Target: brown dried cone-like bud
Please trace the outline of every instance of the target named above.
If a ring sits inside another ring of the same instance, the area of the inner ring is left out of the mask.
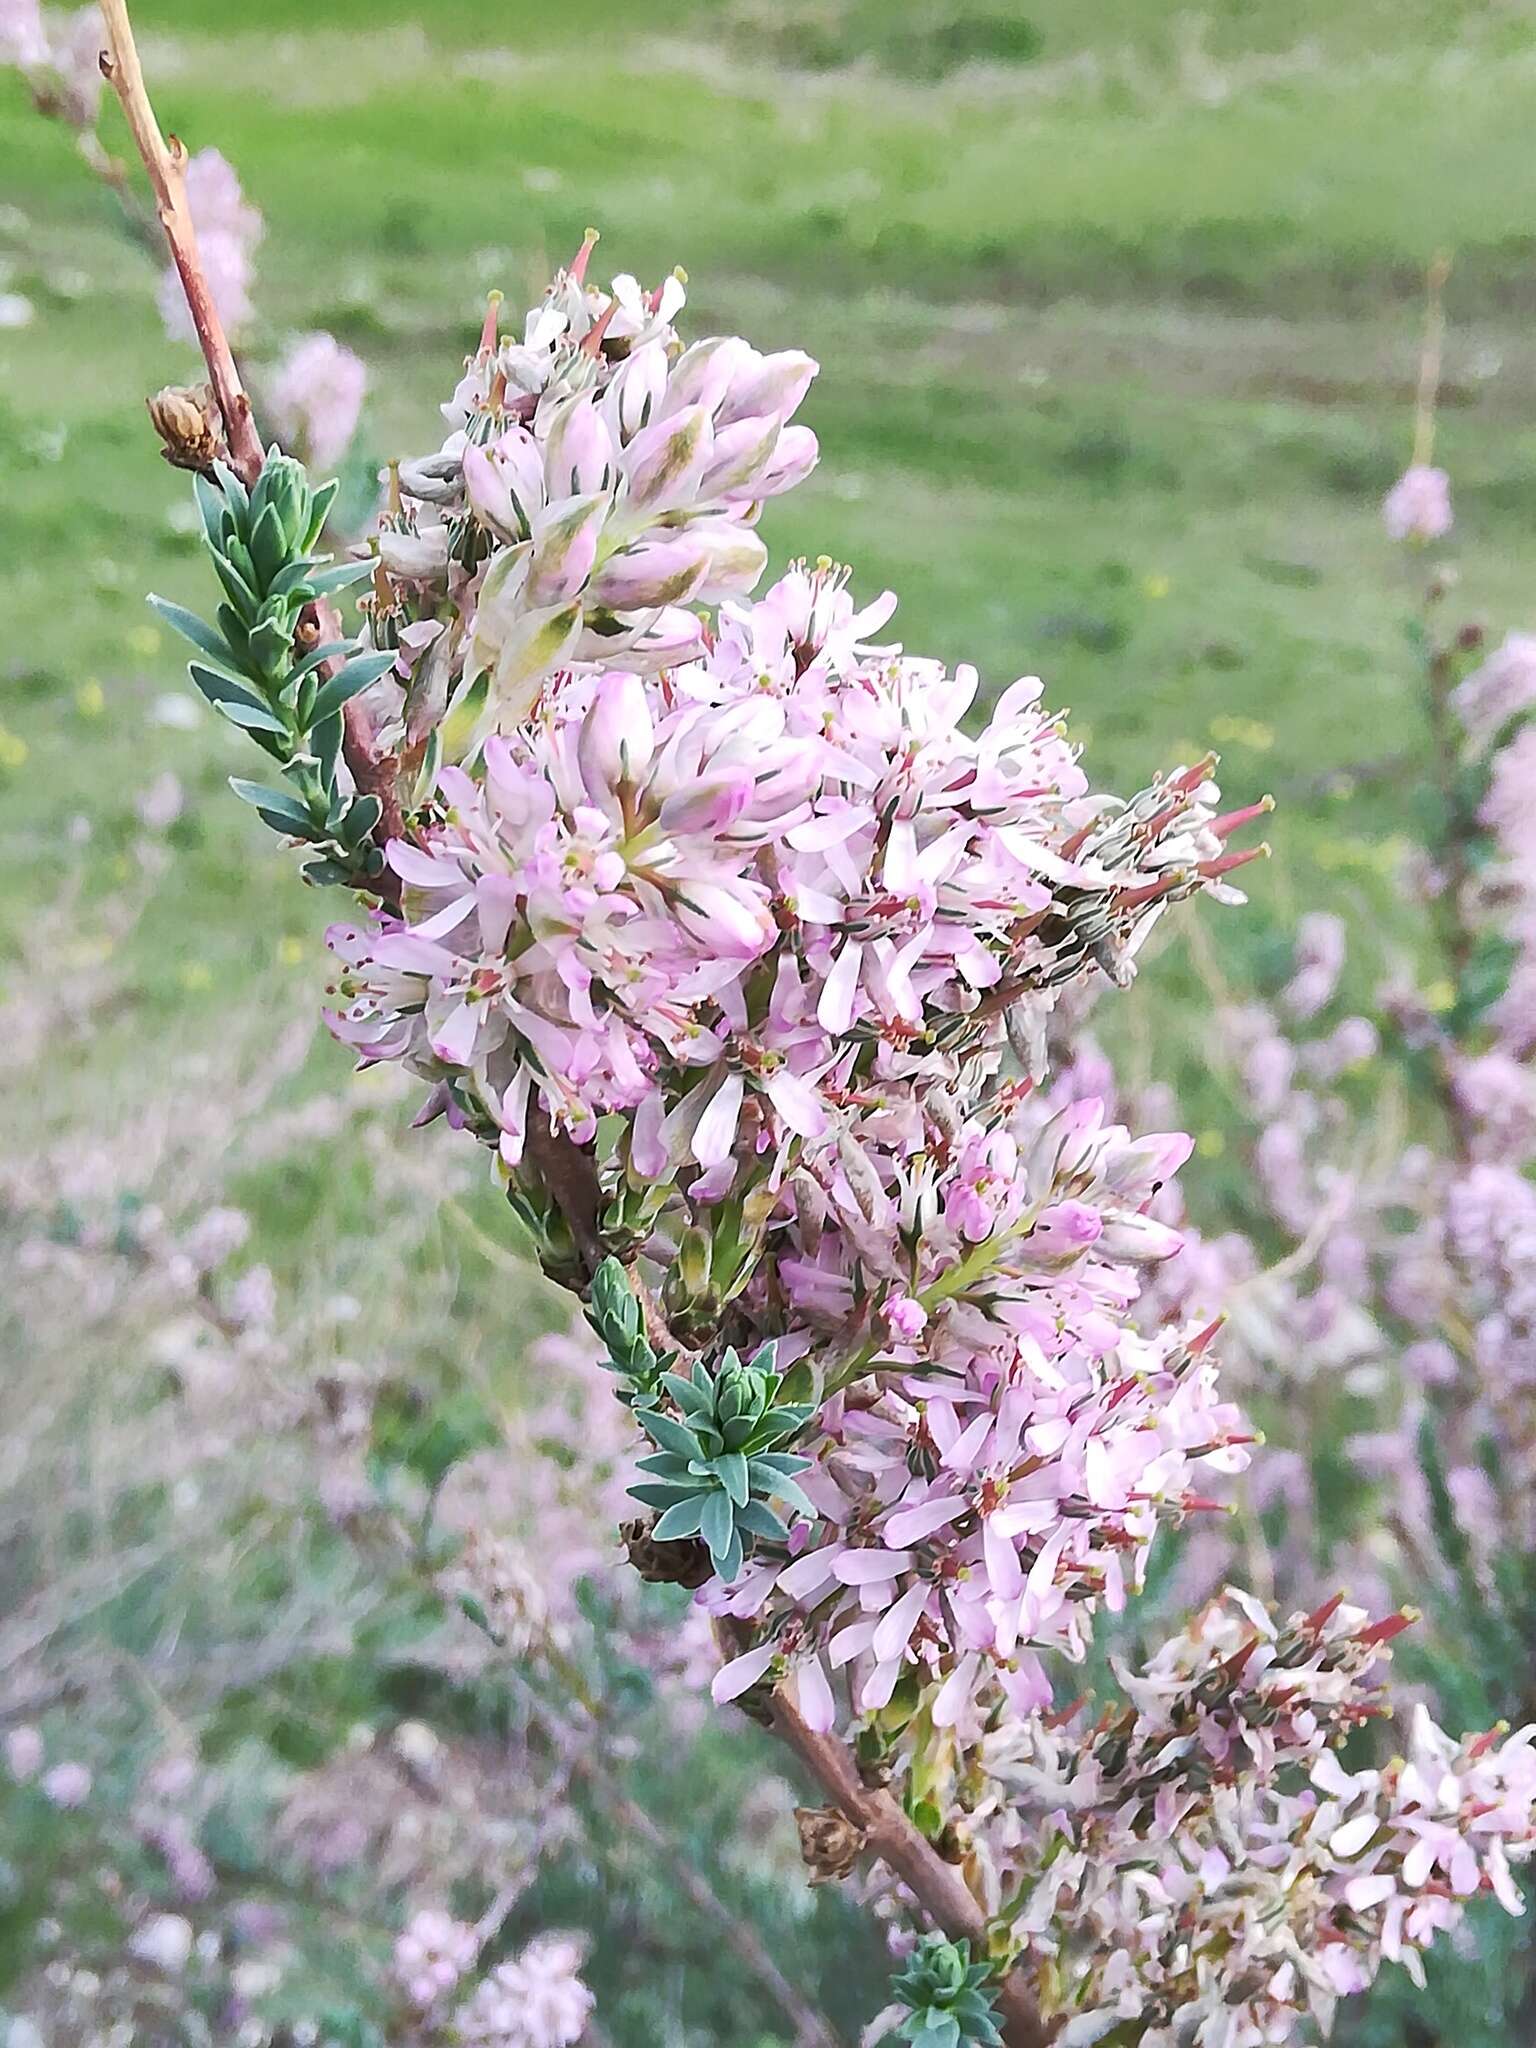
[[[211,386],[204,384],[195,386],[166,386],[145,401],[152,421],[162,441],[164,458],[175,467],[207,474],[216,462],[229,460],[222,418]]]
[[[694,1590],[707,1582],[713,1571],[708,1551],[702,1542],[695,1538],[672,1541],[657,1541],[651,1533],[651,1523],[641,1518],[621,1525],[620,1536],[626,1547],[629,1560],[642,1579],[652,1584],[677,1584]]]
[[[810,1873],[812,1885],[849,1877],[867,1843],[867,1833],[833,1806],[811,1808],[797,1807],[795,1813],[802,1857]]]

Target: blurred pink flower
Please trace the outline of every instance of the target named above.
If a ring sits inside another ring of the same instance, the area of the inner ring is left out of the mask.
[[[1409,468],[1383,500],[1382,515],[1387,532],[1394,540],[1424,542],[1437,540],[1450,531],[1453,522],[1448,475],[1444,470],[1426,465],[1414,465]]]
[[[344,457],[355,432],[367,384],[367,370],[361,359],[328,333],[317,332],[299,338],[286,353],[273,380],[269,396],[274,421],[286,445],[314,469],[330,470]]]

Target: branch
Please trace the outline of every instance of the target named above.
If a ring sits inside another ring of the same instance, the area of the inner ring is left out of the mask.
[[[194,327],[224,421],[234,469],[248,485],[256,480],[265,459],[247,396],[202,265],[185,186],[186,149],[177,137],[164,138],[147,92],[125,0],[99,0],[109,47],[100,60],[102,71],[119,99],[154,192],[158,218],[183,288]]]
[[[224,426],[233,469],[248,486],[259,476],[266,458],[242,379],[203,267],[186,192],[186,149],[177,136],[164,137],[150,100],[139,59],[126,0],[99,0],[108,46],[101,58],[101,69],[118,98],[155,195],[157,216],[179,277]],[[371,720],[356,697],[344,706],[344,759],[359,791],[380,797],[381,816],[373,838],[381,847],[403,834],[403,820],[391,761],[376,750]],[[305,616],[317,639],[324,628],[320,607]]]
[[[845,1745],[833,1735],[812,1730],[781,1691],[772,1695],[772,1728],[814,1778],[830,1802],[864,1835],[867,1848],[890,1868],[925,1909],[933,1923],[953,1939],[969,1939],[978,1958],[987,1954],[987,1917],[956,1868],[944,1859],[914,1824],[888,1790],[865,1786]],[[995,1987],[1007,2048],[1047,2048],[1052,2036],[1022,1978],[1013,1971]]]

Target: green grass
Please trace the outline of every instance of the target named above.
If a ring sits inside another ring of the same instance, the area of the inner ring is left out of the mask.
[[[1439,452],[1455,478],[1467,615],[1528,626],[1536,512],[1536,154],[1530,146],[1536,7],[1465,0],[1226,0],[1203,14],[1139,0],[656,0],[644,10],[582,0],[547,9],[335,0],[146,0],[136,9],[163,118],[193,144],[221,146],[268,217],[259,298],[272,331],[329,325],[369,358],[373,447],[421,451],[493,283],[515,298],[599,225],[599,268],[691,272],[691,324],[809,348],[825,366],[804,413],[823,439],[823,469],[768,520],[775,556],[825,552],[857,564],[857,589],[898,588],[907,644],[978,663],[991,689],[1034,670],[1075,714],[1096,779],[1125,789],[1215,743],[1234,799],[1272,787],[1282,801],[1252,909],[1207,921],[1229,974],[1261,972],[1300,908],[1341,908],[1379,957],[1415,937],[1387,879],[1426,761],[1402,630],[1406,589],[1376,508],[1408,454],[1424,263],[1441,247],[1455,252]],[[160,722],[180,659],[142,604],[147,588],[199,603],[206,580],[178,515],[187,491],[154,455],[141,397],[194,365],[160,333],[140,256],[59,132],[31,116],[15,79],[0,76],[0,286],[35,300],[34,325],[0,333],[0,806],[8,888],[0,905],[0,978],[42,990],[59,1024],[6,1079],[3,1114],[17,1157],[115,1138],[253,1062],[277,1023],[312,1008],[325,976],[316,936],[335,906],[303,892],[223,783],[242,764],[227,730]],[[250,1209],[260,1256],[295,1300],[359,1296],[348,1345],[444,1374],[478,1360],[515,1399],[519,1337],[557,1312],[485,1257],[450,1215],[415,1233],[401,1262],[380,1254],[373,1217],[425,1199],[422,1140],[388,1137],[396,1111],[365,1117],[366,1147],[302,1138],[305,1113],[350,1088],[342,1055],[319,1042],[282,1086],[300,1135],[274,1154],[205,1136],[187,1184]],[[1214,1118],[1201,1084],[1207,995],[1176,946],[1121,1006],[1121,1034]],[[101,1406],[135,1366],[91,1323],[45,1354]],[[167,767],[188,793],[165,870],[142,878],[136,797]],[[33,1336],[9,1319],[14,1400],[44,1375]],[[465,1168],[461,1213],[504,1235],[500,1204]],[[163,1162],[151,1151],[122,1173],[146,1199],[165,1199]],[[145,899],[137,924],[117,929],[124,893]]]

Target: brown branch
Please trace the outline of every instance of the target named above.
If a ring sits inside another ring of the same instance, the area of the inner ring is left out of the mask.
[[[885,1863],[921,1904],[934,1924],[952,1939],[969,1939],[978,1958],[986,1955],[987,1924],[985,1914],[956,1867],[945,1860],[909,1818],[890,1791],[865,1785],[846,1746],[834,1735],[812,1730],[781,1690],[772,1697],[772,1728],[815,1780],[832,1805],[863,1834],[868,1851]],[[995,1987],[1007,2048],[1047,2048],[1052,2036],[1021,1976],[1013,1971]],[[733,1651],[743,1645],[732,1640]]]
[[[247,396],[201,262],[185,185],[186,150],[178,138],[163,136],[147,92],[125,0],[99,0],[109,47],[100,61],[103,74],[116,92],[154,192],[158,218],[186,297],[188,308],[225,424],[234,469],[248,485],[258,477],[265,459]]]
[[[101,58],[101,70],[117,95],[154,193],[158,219],[179,277],[224,426],[233,470],[248,487],[258,479],[266,459],[242,379],[203,267],[186,192],[186,149],[177,136],[164,137],[150,101],[125,0],[99,0],[108,46]],[[373,838],[381,847],[404,833],[403,819],[392,761],[378,751],[369,714],[356,698],[343,708],[343,755],[358,790],[379,797],[382,813]],[[319,607],[310,607],[304,623],[318,637],[325,623]],[[379,892],[387,901],[398,903],[398,888],[386,872]]]

